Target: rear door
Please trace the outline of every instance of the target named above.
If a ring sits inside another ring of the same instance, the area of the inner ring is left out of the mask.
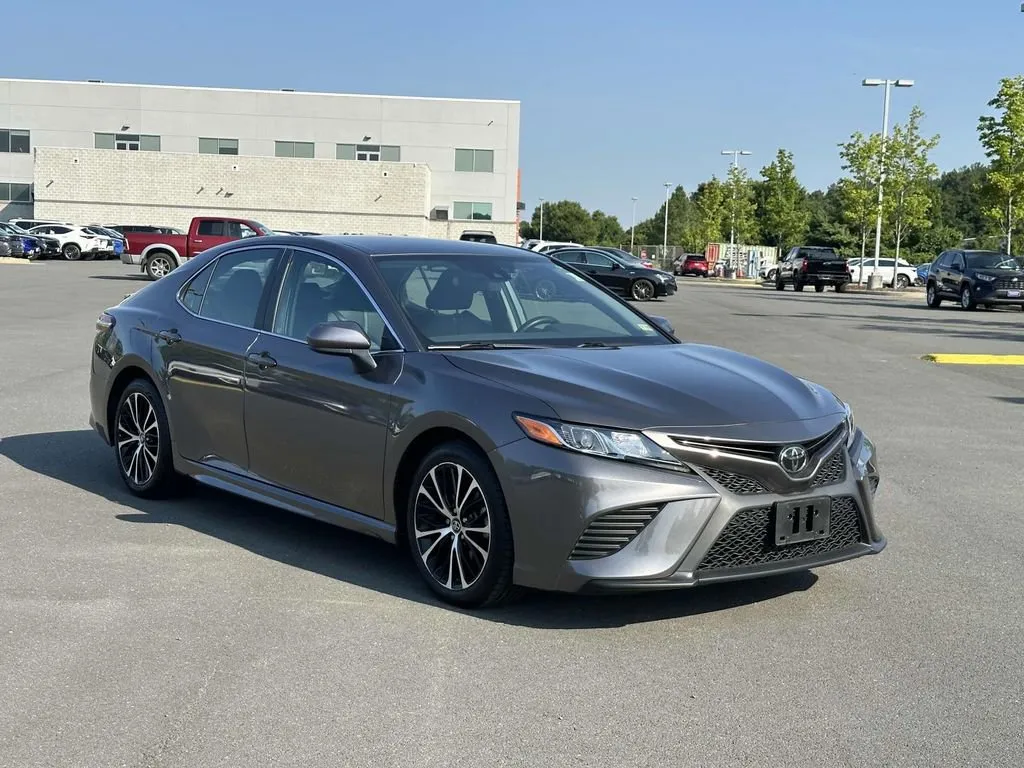
[[[225,253],[191,279],[178,294],[178,310],[165,326],[155,328],[154,353],[165,380],[175,427],[174,442],[177,452],[184,458],[236,473],[246,472],[248,457],[243,414],[243,391],[246,354],[259,336],[259,319],[264,312],[269,286],[283,255],[281,247],[243,247]]]
[[[946,265],[942,271],[942,288],[945,293],[951,295],[958,296],[960,291],[960,287],[965,269],[965,259],[963,254],[958,251],[950,251],[945,263]]]

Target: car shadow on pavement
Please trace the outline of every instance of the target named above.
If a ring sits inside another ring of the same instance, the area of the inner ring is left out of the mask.
[[[399,549],[382,541],[196,484],[181,499],[143,500],[128,494],[118,475],[111,452],[90,429],[9,436],[0,440],[0,455],[28,470],[81,489],[116,504],[116,519],[127,523],[177,525],[220,540],[266,558],[392,596],[466,614],[482,620],[543,629],[606,628],[721,611],[807,590],[818,580],[814,573],[804,572],[745,582],[709,586],[694,590],[676,590],[637,594],[607,595],[574,595],[529,591],[508,606],[480,611],[463,611],[439,602],[422,582],[410,559]]]

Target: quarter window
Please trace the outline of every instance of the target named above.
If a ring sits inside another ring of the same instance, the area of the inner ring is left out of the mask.
[[[15,202],[31,202],[31,193],[32,185],[23,183],[0,183],[0,200]]]
[[[29,153],[30,149],[30,132],[26,130],[6,129],[0,129],[0,153]]]
[[[204,269],[189,282],[183,290],[181,296],[181,300],[184,306],[195,314],[199,314],[202,305],[203,299],[213,273],[213,267],[208,267]]]
[[[312,328],[320,323],[345,321],[356,322],[371,342],[371,351],[397,348],[383,320],[366,294],[352,275],[333,261],[312,253],[297,251],[292,257],[286,271],[276,309],[272,329],[275,334],[304,342]]]
[[[453,215],[455,219],[476,220],[492,220],[493,203],[473,202],[454,202],[453,207]]]
[[[203,317],[249,328],[256,328],[260,304],[264,288],[280,251],[276,248],[251,248],[232,252],[220,257],[214,267],[202,300],[199,314]]]
[[[310,158],[314,157],[314,142],[285,141],[275,141],[275,156],[280,157],[287,157]]]
[[[487,149],[473,149],[457,148],[455,151],[455,170],[461,172],[493,172],[494,164],[494,151]]]
[[[94,138],[94,146],[98,149],[112,149],[126,151],[161,151],[161,137],[157,135],[108,133],[95,133]]]
[[[204,154],[234,155],[238,155],[238,140],[226,138],[201,138],[198,139],[199,145],[199,153]]]

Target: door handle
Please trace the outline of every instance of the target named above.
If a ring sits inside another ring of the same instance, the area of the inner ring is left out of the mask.
[[[203,240],[199,239],[193,239],[193,242],[199,244],[203,243]]]
[[[252,352],[247,354],[246,359],[249,363],[255,365],[261,370],[263,370],[277,366],[277,361],[266,352],[258,353]]]
[[[176,330],[166,330],[157,332],[156,337],[169,345],[181,341],[181,337]]]

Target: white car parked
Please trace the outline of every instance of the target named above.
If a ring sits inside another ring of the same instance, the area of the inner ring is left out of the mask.
[[[66,260],[75,261],[81,259],[106,258],[114,254],[113,239],[100,235],[89,228],[63,224],[44,224],[28,230],[30,234],[49,235],[58,239],[60,246],[60,251]]]
[[[851,282],[856,283],[861,282],[863,271],[863,281],[866,282],[868,278],[874,271],[874,256],[862,258],[858,258],[847,261],[851,274]],[[896,274],[896,288],[903,290],[915,284],[919,278],[916,266],[912,265],[904,259],[899,259],[899,264]],[[893,280],[894,258],[880,258],[878,262],[878,271],[882,276],[884,284],[891,285]]]

